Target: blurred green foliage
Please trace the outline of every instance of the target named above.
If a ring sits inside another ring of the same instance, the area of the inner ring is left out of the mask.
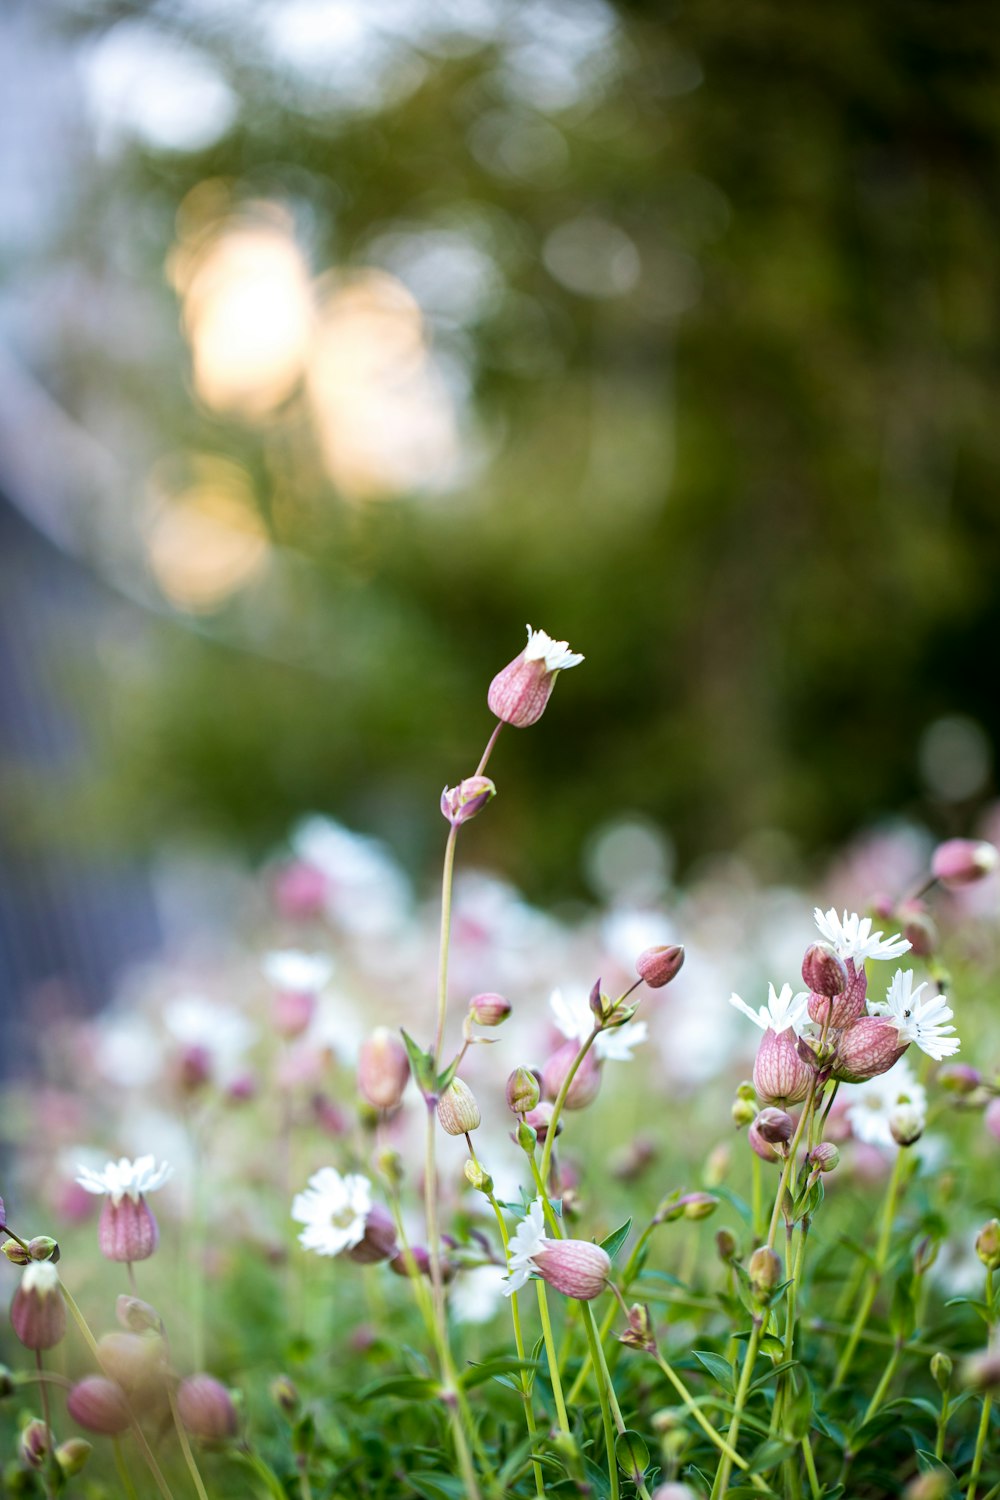
[[[494,38],[455,56],[423,54],[420,86],[358,116],[297,97],[246,40],[194,11],[157,6],[145,17],[212,54],[241,102],[234,124],[207,150],[183,153],[141,148],[96,167],[72,250],[104,277],[131,276],[150,297],[149,349],[144,360],[68,353],[58,377],[69,405],[97,382],[153,434],[153,447],[230,454],[246,465],[275,542],[303,556],[269,614],[239,600],[193,627],[155,625],[123,678],[112,672],[109,785],[90,794],[133,838],[212,829],[259,850],[309,807],[386,834],[420,867],[438,850],[437,791],[472,770],[491,727],[484,696],[490,678],[522,645],[524,620],[570,642],[588,661],[561,683],[541,728],[505,735],[493,767],[506,806],[502,846],[482,819],[477,850],[535,893],[578,889],[581,843],[597,821],[626,808],[668,827],[684,860],[775,825],[815,852],[881,811],[915,805],[944,831],[964,831],[970,808],[928,805],[916,762],[920,732],[941,713],[964,712],[1000,736],[988,645],[997,638],[1000,546],[997,312],[998,33],[992,8],[980,3],[708,4],[620,4],[611,61],[586,99],[561,108],[505,94],[503,45]],[[499,288],[460,329],[437,330],[438,346],[461,359],[487,459],[457,494],[349,504],[294,444],[296,426],[213,417],[190,393],[174,298],[162,279],[178,206],[196,184],[217,177],[292,202],[316,267],[367,264],[374,235],[388,225],[472,227],[496,265]],[[618,227],[636,250],[641,273],[618,295],[585,295],[553,275],[552,232],[581,218]],[[511,128],[546,125],[545,150],[514,169],[472,147],[499,109]],[[145,7],[72,6],[72,22],[88,34]],[[519,6],[509,5],[506,37],[517,37]]]

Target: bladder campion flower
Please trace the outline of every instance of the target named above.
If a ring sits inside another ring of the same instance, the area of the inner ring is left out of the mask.
[[[145,1199],[145,1194],[162,1186],[171,1175],[172,1169],[165,1161],[157,1167],[153,1155],[146,1155],[132,1161],[125,1157],[107,1163],[102,1172],[80,1166],[76,1182],[89,1193],[106,1195],[98,1230],[99,1244],[102,1254],[109,1259],[121,1262],[132,1262],[148,1258],[156,1249],[159,1237],[157,1222]]]
[[[325,1256],[335,1256],[357,1245],[364,1236],[371,1205],[371,1183],[359,1174],[342,1175],[333,1167],[324,1167],[310,1177],[306,1189],[294,1197],[290,1217],[305,1226],[297,1238],[303,1247]]]
[[[857,966],[869,959],[886,960],[898,957],[910,950],[910,943],[898,934],[884,940],[881,931],[872,934],[872,919],[844,911],[841,918],[833,907],[825,913],[816,907],[814,914],[816,925],[823,937],[834,949],[838,957],[845,961],[850,960]]]
[[[922,993],[927,987],[926,981],[913,988],[914,971],[896,970],[884,1003],[870,1003],[871,1013],[883,1017],[897,1029],[901,1043],[913,1042],[930,1057],[938,1061],[959,1052],[960,1043],[950,1022],[954,1013],[943,994],[933,994],[925,998]]]
[[[559,671],[569,669],[583,662],[583,656],[570,650],[567,641],[555,641],[542,630],[534,631],[529,623],[527,645],[520,654],[494,677],[488,692],[489,707],[498,719],[515,727],[527,727],[538,721],[544,711]]]
[[[66,1330],[66,1307],[61,1293],[59,1273],[50,1261],[32,1262],[24,1271],[12,1301],[10,1312],[12,1326],[20,1342],[28,1348],[38,1351],[48,1349],[59,1343]]]
[[[566,1296],[589,1301],[599,1295],[607,1285],[611,1269],[611,1260],[600,1246],[589,1241],[547,1239],[544,1226],[544,1209],[541,1199],[536,1199],[510,1239],[508,1254],[509,1272],[504,1289],[506,1296],[519,1290],[536,1274]]]

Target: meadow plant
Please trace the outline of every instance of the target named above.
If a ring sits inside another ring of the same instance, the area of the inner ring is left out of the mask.
[[[526,1015],[495,985],[500,964],[474,921],[459,917],[488,960],[458,1010],[451,976],[458,835],[499,798],[491,770],[502,728],[534,727],[548,708],[557,677],[584,658],[530,626],[526,646],[494,679],[486,696],[496,721],[476,767],[440,796],[446,824],[433,1013],[412,1001],[412,976],[427,968],[421,931],[389,918],[394,877],[379,851],[315,820],[270,886],[282,930],[319,944],[335,911],[346,956],[397,995],[396,1028],[368,1002],[351,1061],[329,1086],[358,1018],[324,1010],[339,956],[282,945],[264,955],[258,1017],[186,997],[159,1006],[174,1049],[167,1077],[185,1165],[173,1169],[150,1154],[79,1166],[61,1200],[69,1254],[46,1232],[26,1238],[0,1213],[13,1275],[10,1330],[34,1362],[0,1376],[14,1424],[3,1487],[9,1495],[334,1497],[420,1496],[432,1500],[571,1495],[672,1500],[727,1496],[952,1496],[984,1500],[1000,1495],[994,1400],[1000,1388],[998,1175],[972,1176],[972,1159],[995,1163],[1000,1127],[1000,1078],[962,1059],[939,930],[960,949],[964,893],[993,874],[993,845],[955,838],[938,847],[914,888],[873,904],[873,916],[816,907],[815,933],[800,945],[801,990],[783,976],[752,1004],[733,992],[730,1006],[757,1030],[752,1073],[727,1100],[715,1079],[733,1051],[720,1010],[712,1011],[710,1069],[684,1050],[688,945],[657,941],[638,948],[632,975],[553,989],[547,1012]],[[37,1093],[25,1154],[57,1146],[88,1117],[81,1046],[75,1092]],[[606,1078],[659,1034],[662,1053],[628,1091]],[[106,1296],[117,1327],[94,1333],[71,1285],[98,1307]],[[27,1214],[60,1209],[56,1194],[30,1191],[30,1168],[18,1176]],[[689,1179],[664,1190],[655,1126]],[[162,1242],[148,1195],[182,1188]],[[86,1215],[88,1194],[103,1200],[95,1240],[113,1281],[101,1273]],[[616,1156],[601,1112],[610,1094],[609,1121],[632,1119]],[[146,1090],[133,1052],[132,1118]],[[958,1244],[966,1262],[942,1275],[939,1261]],[[520,958],[531,990],[537,956],[527,942]],[[167,1253],[171,1277],[152,1275]],[[92,1087],[108,1122],[110,1099]]]

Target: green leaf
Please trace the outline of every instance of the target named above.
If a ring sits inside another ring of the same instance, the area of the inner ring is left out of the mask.
[[[390,1396],[402,1399],[429,1400],[437,1395],[439,1388],[437,1382],[423,1377],[406,1375],[396,1375],[377,1380],[362,1388],[354,1398],[359,1404],[364,1404],[372,1400]]]
[[[433,1097],[437,1091],[437,1083],[435,1072],[434,1058],[431,1053],[423,1051],[402,1027],[401,1034],[405,1044],[415,1082],[425,1098]]]
[[[726,1392],[733,1394],[733,1372],[730,1363],[722,1356],[710,1351],[702,1351],[694,1350],[693,1355],[721,1386]]]
[[[920,1473],[939,1472],[944,1473],[951,1479],[952,1483],[957,1485],[957,1477],[948,1465],[942,1460],[937,1458],[932,1451],[917,1448],[916,1456]]]
[[[813,1416],[813,1426],[838,1447],[842,1452],[846,1451],[848,1441],[846,1431],[819,1410],[815,1410]]]
[[[522,1370],[533,1371],[539,1367],[537,1361],[522,1361],[511,1355],[501,1355],[476,1364],[472,1364],[458,1377],[463,1389],[470,1389],[497,1374],[515,1373]],[[520,1391],[520,1382],[516,1388]]]
[[[638,1432],[627,1429],[618,1435],[615,1445],[615,1453],[618,1464],[622,1471],[637,1483],[649,1467],[649,1449]]]
[[[894,1285],[890,1313],[890,1327],[897,1339],[904,1340],[912,1336],[916,1321],[916,1311],[913,1294],[913,1276],[911,1271],[906,1271],[898,1277]]]
[[[599,1243],[604,1250],[613,1261],[615,1257],[627,1238],[632,1226],[632,1218],[631,1217]]]
[[[747,1473],[763,1473],[776,1467],[799,1451],[797,1443],[775,1438],[769,1438],[761,1444],[752,1456]]]
[[[426,1500],[465,1500],[465,1489],[461,1480],[445,1473],[436,1472],[432,1473],[410,1473],[407,1477],[407,1482],[410,1487]]]
[[[799,1361],[795,1360],[783,1361],[753,1380],[749,1387],[749,1394],[764,1387],[778,1376],[798,1365]]]
[[[438,1077],[437,1082],[436,1091],[439,1097],[445,1091],[456,1075],[459,1062],[459,1058],[457,1055]],[[497,1039],[487,1038],[482,1038],[481,1041],[491,1041]]]

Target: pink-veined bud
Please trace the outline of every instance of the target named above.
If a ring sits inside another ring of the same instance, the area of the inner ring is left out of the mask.
[[[509,1074],[506,1086],[506,1102],[512,1113],[519,1115],[526,1114],[534,1109],[539,1102],[541,1091],[540,1083],[533,1071],[520,1065]]]
[[[643,951],[636,960],[636,972],[650,988],[660,988],[670,983],[677,975],[684,963],[685,953],[683,946],[677,945],[651,947]]]
[[[455,1077],[442,1094],[438,1102],[437,1111],[439,1122],[446,1133],[455,1136],[461,1136],[478,1128],[481,1122],[481,1113],[473,1092],[464,1081]]]
[[[888,1071],[907,1049],[908,1043],[900,1041],[899,1029],[880,1016],[863,1016],[840,1034],[830,1074],[835,1080],[852,1083],[863,1082]]]
[[[606,1288],[611,1270],[611,1259],[600,1246],[588,1241],[567,1239],[563,1240],[545,1240],[531,1259],[539,1274],[546,1282],[565,1295],[583,1301],[593,1300]]]
[[[761,1101],[784,1106],[800,1102],[806,1098],[814,1072],[800,1055],[795,1032],[790,1027],[777,1034],[770,1026],[762,1037],[754,1064],[753,1079],[755,1089]]]
[[[406,1049],[400,1038],[386,1028],[380,1026],[362,1045],[359,1052],[357,1078],[360,1092],[373,1108],[387,1110],[396,1108],[401,1101],[409,1078],[410,1067]]]
[[[230,1393],[220,1382],[206,1374],[198,1374],[181,1381],[176,1394],[176,1402],[178,1414],[186,1431],[202,1441],[223,1442],[236,1436],[239,1424],[236,1408]]]
[[[835,1170],[840,1160],[840,1153],[836,1145],[830,1142],[824,1141],[813,1147],[808,1156],[809,1163],[816,1170],[825,1173]]]
[[[27,1348],[38,1351],[53,1347],[61,1341],[66,1331],[66,1308],[61,1289],[59,1274],[50,1260],[30,1263],[24,1271],[11,1303],[10,1316],[13,1329],[20,1342]]]
[[[488,693],[489,707],[496,717],[514,727],[527,727],[538,721],[545,709],[559,671],[578,665],[584,657],[570,651],[567,643],[553,641],[544,631],[532,631],[529,624],[527,645],[523,651],[493,678]]]
[[[973,883],[992,873],[1000,861],[1000,854],[994,845],[985,841],[962,839],[951,839],[937,846],[931,859],[931,871],[935,878],[947,887],[956,888]]]
[[[136,1262],[150,1257],[158,1247],[159,1235],[157,1221],[144,1196],[140,1194],[137,1200],[126,1194],[117,1204],[111,1196],[105,1198],[98,1226],[98,1238],[100,1251],[108,1260],[124,1263]]]
[[[898,908],[897,917],[903,935],[910,944],[910,951],[914,956],[927,958],[933,955],[938,945],[939,940],[936,926],[928,911],[924,902],[917,900],[903,902]]]
[[[132,1332],[146,1332],[150,1330],[162,1333],[163,1323],[156,1309],[150,1304],[136,1297],[121,1293],[116,1300],[116,1319],[122,1327]]]
[[[851,959],[847,959],[844,964],[847,980],[845,988],[833,997],[827,997],[824,991],[811,993],[808,1008],[809,1017],[821,1025],[825,1023],[836,1029],[845,1028],[865,1013],[867,990],[867,978],[863,965],[859,970]]]
[[[443,789],[440,801],[442,815],[453,827],[460,826],[475,817],[496,795],[496,786],[489,777],[477,775],[462,780],[456,787]]]
[[[770,1106],[759,1112],[754,1122],[755,1127],[762,1138],[770,1144],[787,1143],[793,1134],[794,1124],[792,1117],[785,1111]]]
[[[365,1222],[365,1229],[362,1239],[346,1252],[350,1259],[360,1264],[373,1264],[393,1258],[398,1252],[394,1222],[386,1210],[376,1204],[370,1209]]]
[[[749,1146],[760,1159],[768,1163],[779,1162],[782,1158],[776,1148],[763,1137],[754,1119],[748,1129],[747,1138]]]
[[[131,1416],[125,1392],[117,1382],[100,1375],[90,1375],[74,1385],[67,1397],[67,1410],[72,1420],[87,1431],[101,1435],[116,1436],[127,1430],[131,1423]]]
[[[602,1079],[600,1061],[592,1049],[586,1053],[575,1074],[565,1097],[564,1108],[572,1110],[584,1108],[594,1101],[599,1091]],[[562,1045],[548,1060],[543,1068],[542,1083],[543,1092],[550,1101],[556,1099],[579,1053],[579,1044],[571,1040]]]
[[[469,1001],[468,1013],[470,1020],[479,1026],[494,1027],[503,1023],[511,1013],[512,1008],[510,1002],[497,993],[487,992],[475,996]]]
[[[831,997],[842,994],[847,987],[849,978],[846,966],[831,945],[816,941],[807,948],[802,963],[802,976],[809,990],[820,996]]]

